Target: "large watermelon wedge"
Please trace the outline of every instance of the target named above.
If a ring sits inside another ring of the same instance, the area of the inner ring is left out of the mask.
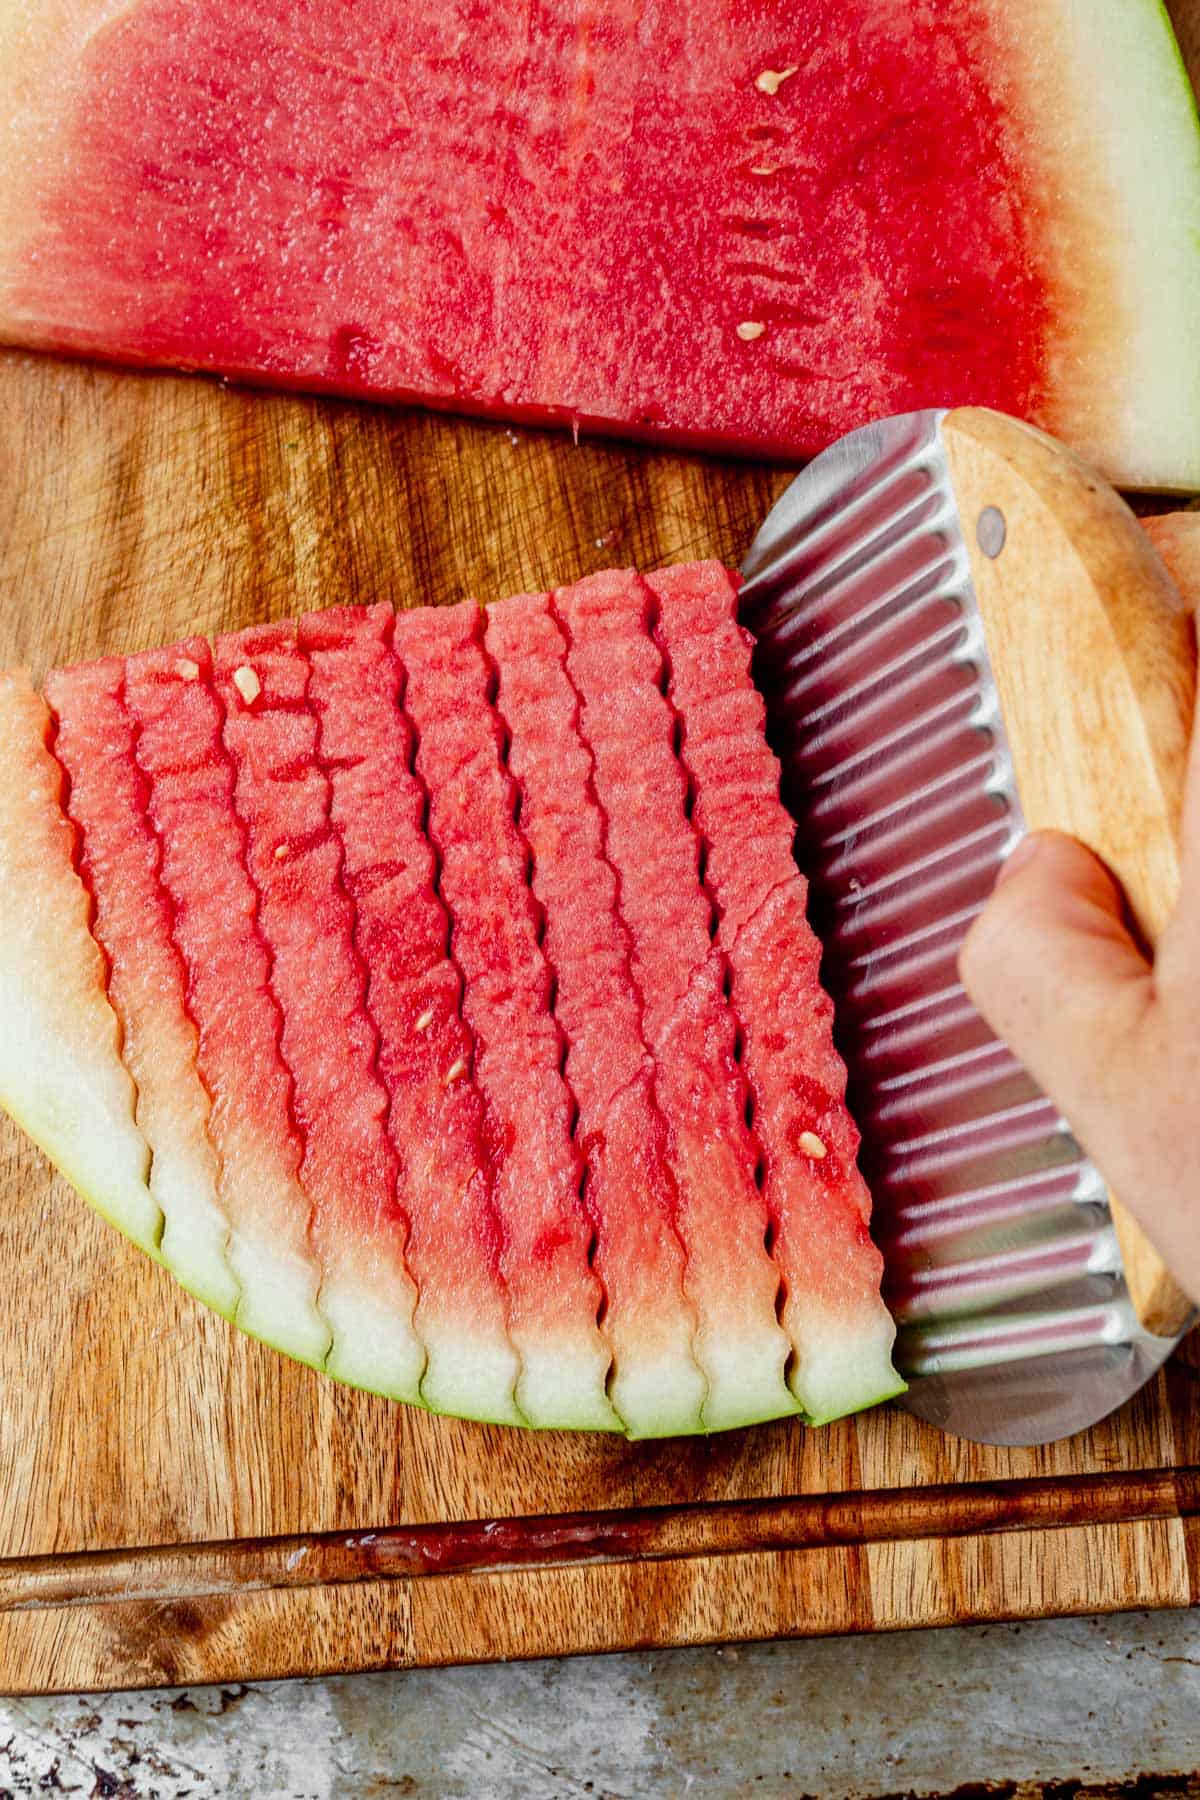
[[[0,338],[19,344],[211,370],[278,383],[787,454],[811,452],[865,417],[934,404],[983,403],[1032,417],[1129,485],[1200,487],[1200,143],[1193,99],[1160,0],[696,0],[685,6],[430,0],[0,0]]]
[[[888,1319],[816,956],[730,578],[703,564],[650,578],[614,571],[550,594],[441,610],[347,609],[51,673],[43,701],[20,674],[0,677],[0,1099],[87,1197],[198,1294],[258,1336],[344,1380],[430,1408],[505,1422],[666,1435],[795,1414],[822,1420],[896,1392]]]

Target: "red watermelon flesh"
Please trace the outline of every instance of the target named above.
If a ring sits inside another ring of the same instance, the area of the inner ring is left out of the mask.
[[[240,1287],[238,1324],[299,1358],[324,1365],[330,1332],[316,1305],[319,1271],[308,1236],[311,1205],[298,1177],[303,1147],[293,1122],[291,1081],[279,1054],[281,1019],[270,981],[270,957],[258,920],[260,898],[246,863],[246,832],[233,808],[234,769],[222,741],[222,711],[211,686],[211,655],[207,641],[195,637],[169,649],[128,658],[124,695],[136,732],[136,760],[147,782],[146,815],[162,846],[161,879],[174,917],[174,935],[187,975],[186,1005],[199,1033],[199,1072],[212,1101],[210,1132],[219,1163],[218,1199],[231,1225],[230,1262]]]
[[[519,1365],[507,1332],[507,1301],[500,1265],[502,1234],[488,1179],[482,1099],[471,1071],[472,1041],[461,1014],[462,979],[448,953],[451,921],[435,890],[438,869],[425,829],[425,794],[412,768],[413,736],[402,705],[403,673],[391,647],[394,616],[389,606],[309,614],[299,622],[300,642],[312,668],[307,698],[320,723],[318,751],[331,788],[331,819],[342,849],[342,879],[355,913],[355,945],[368,974],[365,1005],[378,1033],[377,1073],[389,1096],[388,1127],[400,1170],[396,1193],[408,1212],[407,1260],[418,1287],[416,1330],[428,1354],[421,1396],[435,1410],[511,1423],[521,1422],[513,1399]],[[466,1064],[463,1076],[447,1084],[446,1071]]]
[[[506,767],[503,731],[491,704],[495,682],[482,647],[482,614],[474,602],[404,613],[396,621],[395,648],[406,672],[405,705],[417,735],[416,771],[429,793],[428,832],[440,866],[440,890],[452,918],[451,951],[464,977],[463,1013],[475,1043],[474,1071],[483,1096],[494,1201],[505,1234],[501,1262],[509,1298],[509,1329],[520,1360],[516,1402],[531,1423],[605,1429],[620,1425],[605,1392],[610,1357],[596,1324],[603,1296],[588,1259],[592,1231],[580,1195],[582,1168],[572,1131],[572,1102],[561,1073],[565,1046],[551,1010],[552,974],[541,946],[541,919],[529,882],[529,850],[514,821],[516,790]],[[447,1083],[465,1077],[469,1067],[456,1064],[443,1073]]]
[[[820,946],[806,920],[806,886],[792,855],[795,826],[779,800],[779,767],[766,742],[764,705],[750,678],[750,640],[736,622],[736,589],[720,564],[697,564],[662,571],[647,578],[658,605],[656,637],[670,670],[669,694],[682,726],[680,754],[697,798],[693,817],[706,849],[705,879],[718,907],[717,947],[728,962],[731,1000],[745,1034],[744,1068],[754,1102],[753,1125],[764,1159],[764,1196],[774,1223],[772,1254],[782,1274],[785,1295],[781,1318],[796,1352],[788,1374],[805,1415],[817,1422],[844,1408],[848,1387],[876,1397],[888,1384],[893,1325],[879,1294],[883,1262],[869,1235],[870,1198],[856,1166],[859,1137],[844,1103],[845,1071],[831,1038],[832,1007],[819,985]]]
[[[174,942],[172,908],[160,880],[161,846],[145,814],[147,782],[136,761],[136,727],[124,703],[125,667],[118,657],[48,675],[45,686],[55,723],[54,752],[65,773],[64,804],[79,833],[79,868],[94,900],[92,930],[108,962],[108,994],[121,1025],[123,1056],[137,1087],[136,1121],[153,1152],[148,1185],[163,1214],[162,1259],[207,1303],[232,1318],[240,1293],[229,1263],[229,1221],[218,1200],[218,1164],[207,1129],[211,1107],[197,1067],[197,1034],[186,1008],[184,967]]]
[[[661,689],[662,659],[647,629],[652,595],[639,577],[615,573],[595,576],[553,595],[553,608],[568,637],[568,670],[581,698],[581,723],[595,758],[595,788],[609,824],[607,850],[619,875],[622,911],[631,936],[633,976],[644,999],[644,1031],[655,1060],[658,1096],[668,1125],[669,1161],[681,1195],[680,1228],[687,1254],[685,1284],[699,1316],[697,1356],[708,1383],[702,1418],[708,1428],[721,1428],[733,1419],[766,1419],[795,1410],[783,1376],[789,1347],[775,1315],[780,1277],[765,1248],[769,1217],[754,1177],[758,1151],[745,1122],[745,1085],[736,1057],[737,1023],[723,990],[723,966],[710,938],[711,905],[699,880],[700,841],[686,811],[687,785],[673,742],[675,720]]]
[[[386,1128],[387,1094],[374,1069],[379,1038],[365,1005],[366,974],[353,940],[354,912],[341,880],[342,848],[331,821],[330,780],[317,759],[318,719],[308,700],[309,666],[298,645],[295,625],[286,622],[217,638],[213,682],[224,712],[222,741],[235,769],[233,805],[246,830],[246,866],[259,897],[258,924],[270,962],[270,984],[281,1014],[280,1054],[291,1078],[291,1107],[304,1150],[299,1179],[312,1205],[311,1241],[324,1273],[317,1303],[332,1333],[328,1372],[363,1386],[377,1383],[399,1398],[417,1400],[426,1358],[412,1325],[417,1293],[404,1260],[405,1221],[396,1204],[396,1156]]]
[[[590,752],[579,730],[580,702],[566,669],[566,641],[544,595],[513,598],[488,610],[486,644],[498,672],[497,708],[512,738],[508,764],[520,794],[520,828],[532,854],[532,886],[545,918],[544,950],[555,976],[554,1012],[570,1047],[563,1071],[579,1109],[576,1136],[586,1162],[585,1205],[596,1236],[594,1267],[605,1291],[604,1332],[614,1357],[610,1391],[615,1409],[636,1436],[665,1435],[699,1429],[706,1385],[692,1348],[698,1321],[684,1288],[685,1253],[679,1230],[679,1193],[669,1165],[664,1120],[656,1098],[654,1064],[643,1034],[643,1004],[632,975],[629,934],[618,913],[618,877],[607,858],[608,826],[597,800]]]
[[[986,403],[1034,417],[1127,481],[1182,487],[1200,483],[1200,155],[1192,100],[1158,0],[788,0],[703,0],[675,9],[551,0],[533,18],[517,0],[241,0],[237,7],[196,0],[44,0],[35,8],[5,0],[0,18],[0,335],[13,342],[536,419],[562,419],[707,445],[807,453],[868,416],[935,404]]]

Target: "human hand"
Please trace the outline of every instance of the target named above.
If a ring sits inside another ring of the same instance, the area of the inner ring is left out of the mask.
[[[1031,834],[1012,853],[987,906],[969,933],[958,960],[962,981],[989,1025],[1005,1040],[1070,1122],[1074,1133],[1187,1293],[1200,1302],[1200,733],[1194,743],[1182,848],[1182,882],[1178,904],[1151,963],[1129,931],[1119,888],[1103,864],[1076,840],[1053,831]]]

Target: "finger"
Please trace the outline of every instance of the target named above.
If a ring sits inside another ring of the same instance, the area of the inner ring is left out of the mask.
[[[1188,996],[1168,980],[1161,987],[1125,925],[1120,890],[1102,863],[1073,839],[1046,832],[1022,841],[960,954],[960,973],[975,1003],[1056,1104],[1111,1188],[1136,1217],[1184,1287],[1200,1297],[1200,1202],[1192,1134],[1179,1124],[1191,1116],[1200,1082],[1200,1042]]]
[[[990,901],[968,935],[959,958],[960,976],[978,1009],[1064,1113],[1098,1160],[1141,1104],[1147,1073],[1139,1050],[1155,1003],[1152,970],[1126,928],[1119,888],[1102,863],[1074,839],[1050,832],[1031,835],[1015,849]]]

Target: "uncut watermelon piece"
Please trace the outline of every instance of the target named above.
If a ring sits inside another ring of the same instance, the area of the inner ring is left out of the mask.
[[[0,0],[0,337],[15,343],[340,391],[785,455],[813,452],[866,417],[936,404],[983,403],[1033,418],[1127,484],[1200,486],[1200,143],[1194,101],[1160,0],[764,0],[704,0],[671,9],[547,0],[533,31],[520,0],[497,0],[482,19],[474,0],[131,0]]]
[[[78,866],[94,902],[92,929],[108,964],[108,997],[120,1021],[122,1056],[137,1089],[136,1120],[152,1152],[148,1187],[163,1216],[161,1257],[181,1282],[214,1309],[232,1319],[240,1291],[228,1260],[229,1222],[218,1201],[218,1163],[209,1134],[210,1101],[198,1074],[198,1035],[186,1009],[184,969],[173,939],[171,909],[160,880],[161,847],[143,811],[145,780],[135,760],[135,728],[123,701],[125,670],[120,658],[48,673],[44,687],[55,718],[54,754],[67,775],[65,807],[79,834]]]
[[[657,1092],[668,1129],[669,1158],[680,1196],[680,1229],[686,1251],[685,1286],[699,1316],[696,1356],[708,1382],[702,1422],[712,1430],[785,1415],[797,1409],[783,1375],[790,1347],[775,1315],[780,1279],[765,1247],[770,1218],[756,1182],[757,1149],[745,1122],[745,1085],[736,1057],[737,1021],[724,993],[722,964],[710,938],[711,905],[699,880],[700,842],[686,811],[687,785],[673,745],[674,718],[659,685],[663,661],[647,629],[652,595],[638,576],[611,571],[554,593],[551,604],[568,640],[567,668],[581,699],[580,726],[595,758],[595,788],[608,822],[608,854],[619,876],[621,911],[631,934],[633,975],[642,996],[644,1031],[655,1062]]]
[[[579,701],[566,672],[566,642],[544,595],[510,598],[487,612],[486,646],[498,670],[497,707],[512,738],[508,766],[520,789],[520,827],[532,853],[532,885],[546,917],[544,948],[556,980],[555,1014],[570,1044],[564,1072],[580,1110],[575,1132],[588,1168],[583,1197],[597,1237],[594,1265],[605,1290],[603,1332],[614,1353],[610,1397],[628,1431],[638,1438],[699,1430],[706,1386],[692,1347],[699,1320],[684,1291],[685,1252],[679,1233],[680,1198],[667,1158],[665,1126],[655,1093],[653,1061],[643,1036],[641,999],[633,982],[628,932],[618,915],[617,880],[605,854],[606,824],[596,799],[591,756],[578,732]]]
[[[706,846],[705,880],[717,903],[720,920],[716,943],[729,962],[732,1001],[745,1035],[744,1066],[754,1103],[753,1124],[764,1155],[764,1196],[774,1223],[772,1255],[783,1275],[785,1295],[781,1318],[795,1352],[789,1371],[790,1386],[806,1417],[816,1424],[902,1391],[890,1357],[896,1328],[879,1292],[884,1264],[869,1235],[870,1195],[856,1166],[859,1136],[844,1103],[846,1072],[832,1042],[832,1006],[819,984],[820,945],[806,922],[806,885],[793,859],[794,824],[779,800],[779,767],[766,741],[764,704],[750,677],[750,639],[737,623],[737,590],[722,566],[710,563],[668,568],[646,578],[660,609],[656,637],[670,669],[670,696],[683,726],[680,754],[696,795],[694,819]]]
[[[89,928],[91,900],[75,868],[75,831],[61,809],[62,770],[46,746],[51,729],[50,713],[23,670],[0,673],[0,1088],[0,1103],[98,1210],[151,1256],[158,1258],[163,1216],[147,1185],[150,1151],[135,1121],[134,1087],[119,1054],[120,1028],[106,993],[104,961]]]
[[[234,769],[222,743],[222,711],[211,687],[211,654],[205,639],[191,638],[178,645],[126,659],[125,701],[136,728],[136,758],[147,783],[146,814],[162,846],[161,879],[172,906],[175,940],[187,974],[187,1006],[197,1028],[199,1072],[213,1103],[208,1126],[219,1162],[218,1200],[230,1223],[229,1261],[240,1287],[237,1324],[302,1361],[324,1366],[331,1333],[316,1304],[319,1272],[309,1241],[310,1202],[298,1180],[302,1149],[291,1118],[291,1082],[279,1054],[281,1019],[270,985],[269,957],[258,922],[259,899],[246,867],[245,831],[233,807]]]
[[[389,605],[306,614],[298,632],[312,671],[307,698],[321,724],[317,750],[331,788],[331,820],[341,844],[343,882],[355,910],[355,944],[367,972],[366,1006],[378,1034],[377,1073],[389,1096],[388,1129],[398,1161],[397,1201],[408,1236],[401,1244],[398,1219],[389,1230],[418,1283],[415,1327],[428,1358],[421,1385],[421,1400],[434,1410],[510,1424],[522,1422],[514,1397],[519,1364],[507,1331],[507,1299],[500,1267],[502,1233],[491,1196],[481,1095],[469,1068],[474,1047],[461,1015],[461,977],[448,952],[450,920],[435,890],[436,864],[424,826],[425,794],[412,769],[413,735],[402,709],[403,673],[391,647],[394,615]],[[445,1073],[463,1062],[462,1077],[447,1084]]]
[[[406,672],[405,706],[417,734],[416,771],[429,793],[428,832],[440,863],[440,890],[453,920],[451,949],[464,977],[463,1013],[475,1043],[474,1071],[483,1099],[494,1203],[503,1231],[501,1264],[509,1300],[509,1330],[521,1364],[515,1399],[527,1422],[538,1425],[618,1430],[620,1424],[604,1391],[611,1357],[596,1324],[603,1294],[587,1260],[592,1231],[580,1198],[582,1166],[572,1135],[572,1101],[561,1074],[564,1046],[551,1007],[552,979],[540,942],[539,912],[529,884],[529,852],[514,821],[515,790],[503,760],[503,729],[492,706],[491,673],[481,645],[483,613],[472,601],[454,607],[402,613],[396,621],[394,646]],[[448,1083],[472,1072],[463,1058],[443,1074]]]
[[[225,714],[221,738],[235,770],[234,807],[246,830],[246,867],[259,897],[258,924],[270,961],[270,985],[281,1015],[280,1054],[290,1076],[292,1113],[304,1147],[299,1179],[312,1208],[311,1241],[322,1270],[318,1306],[333,1335],[325,1368],[346,1382],[413,1402],[418,1400],[427,1355],[414,1330],[416,1291],[403,1255],[404,1220],[396,1205],[397,1158],[386,1128],[387,1094],[374,1069],[379,1036],[365,1006],[366,972],[354,942],[354,911],[341,880],[341,844],[331,822],[331,781],[317,760],[318,718],[308,701],[310,670],[291,622],[220,636],[214,648],[214,687]]]

